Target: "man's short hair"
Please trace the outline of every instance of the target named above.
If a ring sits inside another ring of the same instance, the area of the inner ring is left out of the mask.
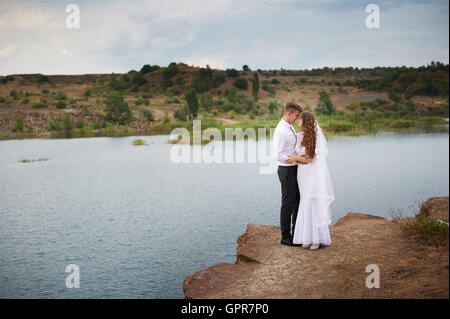
[[[285,113],[290,112],[299,111],[301,113],[303,111],[302,107],[298,104],[294,102],[287,102],[285,106]]]

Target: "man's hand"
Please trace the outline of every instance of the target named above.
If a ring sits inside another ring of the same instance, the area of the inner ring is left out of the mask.
[[[298,159],[298,157],[296,156],[288,156],[288,158],[285,162],[288,164],[292,164],[296,162]]]

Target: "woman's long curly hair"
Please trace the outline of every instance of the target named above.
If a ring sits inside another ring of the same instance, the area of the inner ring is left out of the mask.
[[[303,133],[303,139],[301,145],[305,147],[306,151],[306,157],[313,158],[315,154],[315,150],[317,137],[317,131],[316,120],[312,112],[301,112],[301,118],[303,122],[300,129]]]

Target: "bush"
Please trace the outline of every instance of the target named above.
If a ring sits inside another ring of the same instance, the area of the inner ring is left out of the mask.
[[[163,119],[163,124],[165,124],[170,123],[170,119],[168,115],[168,112],[166,111],[164,116]]]
[[[82,118],[78,118],[75,126],[80,129],[84,127],[84,122]]]
[[[142,109],[144,110],[141,110],[142,115],[148,120],[148,121],[153,122],[155,121],[154,116],[152,111],[150,110]]]
[[[42,94],[49,94],[49,90],[45,88],[44,87],[41,91]]]
[[[65,93],[61,92],[57,92],[56,96],[55,97],[56,100],[65,100],[67,99],[67,95]]]
[[[247,78],[241,78],[243,77],[236,79],[234,82],[234,86],[239,89],[243,90],[247,90],[248,88],[248,82]]]
[[[84,91],[83,95],[87,98],[92,95],[92,89],[90,88],[86,88]]]
[[[123,79],[118,79],[114,78],[109,82],[109,86],[112,90],[119,91],[123,91],[127,89],[128,87],[128,83]]]
[[[226,72],[224,71],[219,71],[213,78],[213,87],[216,88],[218,87],[225,82],[226,78]]]
[[[271,80],[271,83],[275,85],[278,84],[280,84],[280,81],[275,78]]]
[[[228,77],[239,77],[239,71],[237,71],[237,70],[233,68],[234,69],[228,69],[227,68],[226,73]]]
[[[346,106],[345,108],[349,110],[356,110],[359,106],[356,104],[352,103],[352,104]]]
[[[269,93],[273,96],[275,96],[276,92],[275,88],[274,87],[267,84],[263,84],[262,87],[263,90],[268,92]]]
[[[41,84],[45,82],[49,82],[49,80],[47,76],[46,75],[38,74],[37,79],[36,77],[36,82],[37,84]]]
[[[133,76],[132,81],[132,82],[136,89],[137,88],[138,88],[146,83],[147,83],[147,81],[143,76],[141,73],[137,73]]]
[[[33,108],[31,109],[45,108],[47,105],[41,102],[37,102],[33,103],[31,107]]]
[[[405,222],[401,227],[415,234],[419,235],[424,239],[431,243],[435,243],[440,240],[448,237],[449,226],[446,223],[438,221],[429,217],[417,217]]]
[[[174,112],[174,118],[175,118],[181,121],[186,121],[186,118],[189,112],[188,109],[188,108],[186,105],[178,109]]]
[[[47,124],[47,129],[51,131],[61,131],[61,125],[62,127],[61,119],[62,118],[58,117],[54,120],[50,119],[48,119]]]
[[[179,104],[181,103],[179,99],[175,97],[171,98],[169,97],[165,99],[164,103],[167,104]]]
[[[63,101],[58,101],[56,104],[56,108],[61,109],[65,108],[66,107],[66,103]]]

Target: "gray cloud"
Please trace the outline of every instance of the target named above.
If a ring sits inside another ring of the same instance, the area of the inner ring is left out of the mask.
[[[378,1],[381,12],[381,29],[365,28],[365,6],[359,1],[342,1],[326,0],[304,1],[282,0],[258,1],[254,0],[240,1],[235,0],[209,1],[200,0],[188,1],[78,1],[81,13],[81,29],[65,29],[65,5],[57,1],[36,1],[0,1],[0,74],[29,73],[61,74],[126,72],[131,69],[138,69],[145,63],[166,65],[172,61],[184,61],[189,64],[202,65],[208,64],[219,68],[234,67],[239,68],[245,63],[255,69],[308,68],[327,66],[351,66],[360,67],[406,65],[418,66],[437,60],[448,63],[448,22],[448,1]]]

